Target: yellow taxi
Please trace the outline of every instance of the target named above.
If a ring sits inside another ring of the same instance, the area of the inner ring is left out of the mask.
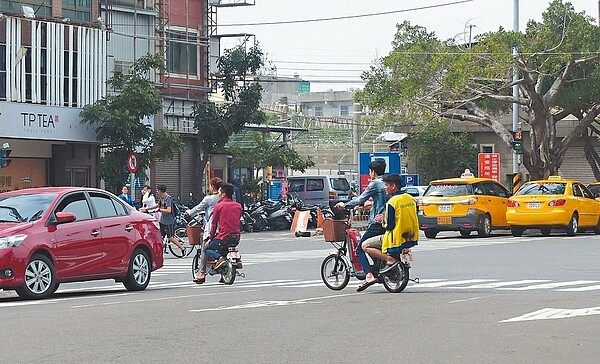
[[[564,230],[568,236],[575,236],[579,230],[592,229],[596,234],[600,234],[600,201],[596,200],[594,194],[580,182],[575,180],[565,179],[559,176],[551,176],[546,180],[531,181],[526,183],[509,199],[506,215],[507,221],[511,228],[512,236],[521,236],[526,228],[538,228],[544,236],[548,236],[553,228],[559,228]]]
[[[465,176],[460,178],[455,178],[431,181],[419,203],[419,222],[420,228],[428,238],[435,238],[440,231],[459,231],[461,236],[466,237],[470,235],[472,231],[477,231],[479,237],[488,237],[493,229],[507,229],[508,225],[506,221],[506,204],[511,194],[504,186],[492,179]]]

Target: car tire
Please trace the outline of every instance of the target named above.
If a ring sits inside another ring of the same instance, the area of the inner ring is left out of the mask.
[[[471,230],[462,229],[458,231],[462,237],[469,237],[471,233]]]
[[[574,212],[568,224],[565,229],[567,236],[574,236],[577,234],[578,230],[578,216],[576,212]]]
[[[480,217],[477,232],[478,232],[478,236],[483,237],[489,237],[491,233],[492,227],[491,219],[489,215],[485,214]]]
[[[542,236],[546,236],[546,237],[550,235],[551,232],[551,228],[540,228],[540,229]]]
[[[524,231],[524,228],[520,227],[511,227],[510,229],[513,237],[521,237]]]
[[[49,258],[42,254],[34,254],[25,268],[24,280],[25,280],[22,287],[16,289],[17,294],[24,299],[43,299],[52,295],[58,289],[58,283],[56,279],[55,270],[53,264]]]
[[[128,291],[140,291],[146,289],[149,283],[151,275],[151,264],[147,253],[142,249],[138,248],[133,253],[129,264],[129,268],[126,276],[123,282],[123,284]]]
[[[594,229],[594,234],[599,235],[600,235],[600,218],[595,228]]]
[[[426,237],[430,239],[434,239],[437,236],[438,232],[437,230],[433,229],[425,229],[424,232]]]

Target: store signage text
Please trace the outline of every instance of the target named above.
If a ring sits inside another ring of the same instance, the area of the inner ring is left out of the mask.
[[[59,121],[59,115],[44,114],[38,113],[39,114],[25,112],[21,112],[24,127],[32,127],[36,125],[41,128],[56,128],[55,123]]]

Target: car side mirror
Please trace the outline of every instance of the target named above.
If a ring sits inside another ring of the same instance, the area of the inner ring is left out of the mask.
[[[56,213],[56,222],[59,224],[67,223],[72,222],[76,220],[76,216],[74,213],[68,212],[62,212],[62,211]]]

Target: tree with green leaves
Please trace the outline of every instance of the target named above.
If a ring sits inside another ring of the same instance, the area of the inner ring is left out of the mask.
[[[391,118],[401,114],[407,119],[424,121],[437,117],[468,121],[491,129],[507,145],[512,145],[513,139],[512,132],[499,121],[509,115],[513,102],[520,106],[522,123],[529,129],[531,143],[523,149],[523,163],[533,179],[541,179],[557,173],[568,147],[585,133],[600,113],[600,54],[600,33],[592,18],[576,11],[570,3],[559,0],[553,0],[545,12],[541,22],[529,21],[524,33],[509,32],[502,29],[479,36],[474,45],[458,44],[452,40],[442,41],[422,27],[405,22],[397,26],[397,31],[390,54],[382,58],[380,63],[362,76],[368,82],[358,97],[363,103]],[[575,116],[579,121],[565,137],[556,138],[556,125],[570,115]],[[514,83],[512,77],[514,66],[519,70],[519,78]],[[512,96],[512,86],[517,84],[519,92],[517,97]],[[512,56],[513,45],[518,48],[518,56]]]
[[[418,132],[414,133],[414,140],[417,146],[410,152],[410,156],[414,161],[419,172],[420,180],[425,184],[432,180],[457,177],[467,168],[473,171],[477,171],[477,161],[478,151],[474,146],[467,133],[452,133],[449,124],[439,120],[418,127]]]
[[[92,104],[85,106],[81,113],[82,123],[95,127],[97,138],[102,144],[104,152],[100,159],[98,171],[98,176],[105,180],[108,189],[116,193],[128,179],[127,158],[130,152],[137,152],[140,173],[144,173],[145,169],[151,166],[155,158],[166,160],[172,159],[174,155],[184,148],[177,134],[167,129],[154,130],[147,120],[162,110],[162,98],[150,79],[151,71],[165,69],[164,61],[159,55],[148,55],[135,60],[127,73],[118,70],[114,71],[108,83],[114,89],[114,94],[108,95]]]
[[[233,147],[229,148],[229,152],[233,155],[233,168],[245,167],[253,170],[255,174],[255,180],[259,179],[258,172],[267,166],[282,167],[297,171],[304,173],[306,169],[315,165],[314,161],[309,157],[305,159],[301,157],[297,151],[269,138],[263,138],[259,133],[252,136],[252,143],[247,147]]]
[[[259,108],[262,87],[254,78],[263,63],[263,53],[257,44],[248,50],[242,45],[225,51],[218,61],[218,83],[224,98],[224,102],[217,103],[212,101],[206,100],[197,101],[193,106],[192,115],[194,119],[194,126],[197,131],[197,136],[199,156],[199,168],[197,176],[200,180],[211,154],[224,149],[231,136],[242,131],[245,124],[262,124],[265,119],[265,115]]]

